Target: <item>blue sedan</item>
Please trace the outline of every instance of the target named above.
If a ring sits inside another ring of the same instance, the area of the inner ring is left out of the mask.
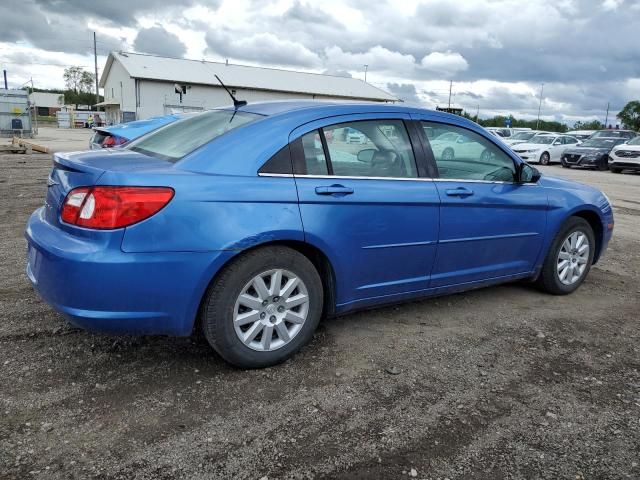
[[[270,366],[286,360],[310,340],[321,318],[375,306],[528,278],[550,294],[570,294],[580,285],[607,247],[614,225],[611,204],[603,193],[584,184],[543,176],[479,126],[458,116],[396,105],[301,102],[273,102],[217,109],[175,121],[120,148],[69,154],[55,153],[45,205],[34,212],[27,225],[28,276],[42,298],[80,327],[112,333],[186,335],[200,329],[216,351],[231,364],[246,368]],[[355,131],[361,141],[351,141]]]
[[[163,116],[156,117],[103,127],[93,127],[94,133],[89,142],[89,149],[111,148],[119,146],[166,125],[184,117],[189,114],[171,114]]]

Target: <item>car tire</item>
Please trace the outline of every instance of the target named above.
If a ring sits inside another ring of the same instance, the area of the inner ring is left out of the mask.
[[[609,169],[608,164],[608,159],[605,155],[605,157],[602,157],[596,167],[598,171],[606,171]]]
[[[572,168],[572,166],[568,164],[564,163],[562,163],[562,167],[564,168],[568,168],[568,169]]]
[[[449,147],[448,147],[443,150],[441,157],[442,160],[453,160],[455,157],[455,153],[453,149]]]
[[[208,342],[221,357],[232,365],[242,368],[262,368],[279,364],[292,356],[303,346],[311,340],[321,317],[323,304],[323,286],[318,272],[309,259],[295,250],[281,246],[267,246],[242,254],[225,267],[212,283],[205,295],[201,310],[201,323],[204,335]],[[285,309],[288,300],[299,301],[305,294],[307,298],[306,303]],[[262,295],[253,286],[258,276],[263,280],[261,285]],[[292,278],[298,279],[297,286],[285,292]],[[282,281],[276,290],[270,282],[278,278]],[[265,332],[269,332],[269,349],[265,349]],[[289,323],[290,314],[298,315],[295,322]],[[240,335],[249,338],[253,334],[255,339],[242,341]],[[250,300],[251,307],[245,307],[242,303]],[[248,323],[241,325],[242,320],[252,318]],[[273,276],[278,270],[280,277]]]
[[[549,165],[550,163],[550,156],[548,152],[543,152],[541,156],[540,155],[539,163],[542,165]]]
[[[613,174],[614,173],[618,174],[622,172],[622,169],[616,168],[610,168],[610,170]]]
[[[559,230],[548,252],[543,264],[541,272],[537,280],[538,287],[547,292],[556,295],[565,295],[573,292],[580,286],[588,274],[593,261],[596,245],[593,230],[587,221],[579,217],[570,217]],[[588,248],[586,252],[578,253],[586,243]],[[570,270],[565,274],[562,261],[569,261],[564,266]],[[582,243],[579,242],[582,235]],[[584,264],[584,268],[579,267]],[[577,273],[574,268],[578,269]]]

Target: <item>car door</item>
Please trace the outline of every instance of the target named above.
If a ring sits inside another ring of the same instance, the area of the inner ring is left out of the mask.
[[[446,159],[432,153],[426,135],[421,138],[426,142],[427,156],[433,160],[438,175],[436,186],[441,200],[440,215],[440,228],[436,258],[431,277],[431,287],[444,287],[497,278],[522,275],[533,271],[541,248],[546,221],[547,197],[544,189],[537,184],[523,184],[515,182],[516,161],[500,146],[489,137],[472,130],[443,122],[429,121],[427,114],[411,115],[420,120],[423,128],[444,128],[464,135],[477,144],[476,152],[485,152],[470,158]]]
[[[338,310],[370,299],[374,302],[429,288],[429,276],[435,257],[439,220],[439,196],[433,180],[425,177],[424,162],[419,170],[415,156],[424,155],[421,145],[414,151],[405,122],[409,115],[352,115],[318,121],[299,128],[291,134],[291,149],[300,208],[306,241],[318,247],[329,256],[335,275]],[[366,138],[362,144],[350,144],[346,138],[350,129],[359,132]]]

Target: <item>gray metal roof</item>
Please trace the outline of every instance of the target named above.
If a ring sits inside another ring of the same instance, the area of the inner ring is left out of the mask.
[[[385,101],[399,101],[396,97],[359,79],[278,69],[229,64],[214,62],[173,58],[144,54],[124,52],[111,52],[100,80],[100,84],[103,88],[114,60],[120,62],[132,78],[206,85],[220,86],[214,75],[218,75],[228,87],[309,94],[360,100]]]

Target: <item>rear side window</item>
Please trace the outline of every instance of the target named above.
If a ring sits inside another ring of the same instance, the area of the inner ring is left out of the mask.
[[[414,178],[418,176],[412,146],[406,129],[402,120],[375,120],[344,123],[333,125],[308,133],[296,142],[297,145],[293,154],[295,159],[294,164],[295,172],[299,174],[349,176],[358,177]]]
[[[266,162],[259,170],[259,174],[291,174],[293,173],[291,160],[290,149],[289,145],[286,145]]]
[[[138,152],[154,157],[158,157],[171,162],[175,162],[205,144],[226,133],[263,117],[254,113],[224,110],[213,110],[177,121],[158,129],[131,142],[126,148]]]

